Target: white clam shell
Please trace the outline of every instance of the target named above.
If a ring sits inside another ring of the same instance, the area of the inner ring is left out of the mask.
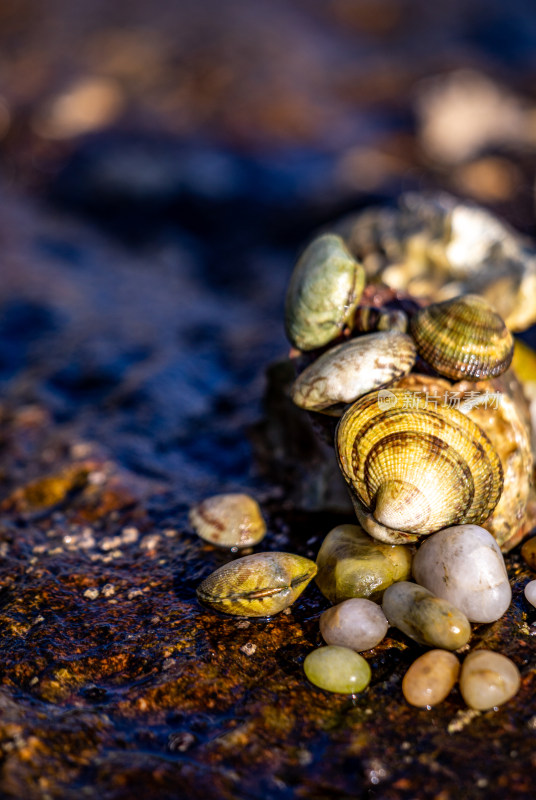
[[[320,410],[339,403],[352,403],[359,397],[375,389],[386,386],[408,374],[414,364],[416,356],[415,344],[410,336],[395,330],[368,334],[333,347],[317,359],[298,376],[292,388],[292,398],[296,405],[309,410]]]

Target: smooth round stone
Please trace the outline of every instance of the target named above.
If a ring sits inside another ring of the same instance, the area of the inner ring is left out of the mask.
[[[478,525],[461,525],[444,529],[432,535],[421,545],[413,560],[413,573],[417,583],[427,588],[436,595],[448,601],[462,611],[471,622],[493,622],[500,618],[509,607],[512,595],[504,560],[498,545],[490,533]]]
[[[354,598],[345,601],[325,611],[321,616],[319,621],[321,634],[328,645],[337,645],[357,651],[364,651],[375,647],[385,636],[389,627],[388,622],[381,608],[375,603],[364,598]]]
[[[460,690],[467,705],[478,710],[486,710],[504,704],[516,694],[520,685],[520,675],[516,666],[510,659],[503,655],[489,650],[477,650],[467,656],[462,667],[460,679]]]
[[[344,694],[353,694],[361,691],[369,684],[371,677],[371,672],[368,662],[360,655],[349,648],[337,646],[326,646],[319,648],[308,654],[304,662],[304,671],[308,679],[315,685],[327,691]]]
[[[382,605],[386,617],[391,624],[419,643],[447,650],[455,650],[467,643],[471,634],[471,627],[465,615],[451,604],[444,600],[433,595],[430,591],[413,583],[403,581],[392,585],[385,592]]]
[[[266,531],[266,526],[258,503],[248,495],[240,493],[228,493],[213,496],[192,507],[189,516],[189,522],[200,537],[214,545],[224,548],[241,548],[254,546],[264,538]]]
[[[536,580],[533,580],[526,585],[524,589],[524,593],[527,600],[531,604],[536,607]]]
[[[536,571],[536,535],[523,544],[521,551],[523,557],[528,566],[533,570]]]
[[[459,661],[453,653],[438,648],[425,653],[413,662],[404,676],[402,683],[402,691],[407,702],[418,707],[434,706],[443,701],[451,691],[458,678],[460,667]]]
[[[334,604],[356,597],[379,599],[386,588],[396,581],[408,579],[411,572],[411,550],[405,545],[392,545],[379,542],[371,537],[358,525],[340,525],[333,529],[326,537],[320,549],[317,559],[318,572],[316,578],[319,589],[330,602]]]

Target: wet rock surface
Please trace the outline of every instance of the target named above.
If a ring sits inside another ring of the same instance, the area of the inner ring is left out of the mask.
[[[534,34],[523,2],[486,4],[486,25],[479,2],[450,4],[448,15],[419,3],[409,15],[403,2],[384,2],[379,17],[368,3],[287,4],[232,2],[225,17],[217,3],[184,3],[179,16],[166,4],[118,3],[111,20],[109,4],[55,0],[39,15],[29,2],[6,2],[0,8],[3,80],[0,90],[0,482],[0,794],[5,798],[127,800],[133,796],[269,800],[343,798],[457,798],[462,786],[465,798],[528,798],[534,796],[536,611],[522,595],[532,573],[517,548],[506,556],[514,603],[497,623],[474,626],[472,643],[510,656],[521,672],[521,690],[498,711],[468,712],[457,688],[433,711],[411,708],[402,697],[401,678],[423,649],[393,630],[367,657],[373,680],[358,697],[331,695],[310,685],[302,674],[305,656],[322,643],[317,620],[328,604],[313,583],[289,610],[267,621],[231,618],[200,607],[194,593],[200,582],[232,557],[198,540],[187,523],[189,505],[217,492],[249,491],[259,500],[269,527],[262,548],[316,558],[322,540],[334,525],[354,522],[353,517],[298,502],[293,479],[318,451],[309,429],[291,422],[282,439],[266,444],[262,402],[267,365],[288,355],[282,323],[284,291],[296,253],[321,224],[372,199],[427,185],[472,193],[523,231],[534,234],[532,184],[536,167],[533,146],[508,134],[506,149],[490,153],[472,144],[472,160],[445,169],[420,151],[412,88],[424,75],[466,64],[493,73],[495,87],[510,83],[521,111],[533,104]],[[80,116],[80,97],[95,115]]]

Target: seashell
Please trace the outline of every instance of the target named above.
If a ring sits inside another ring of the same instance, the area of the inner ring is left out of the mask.
[[[467,522],[479,523],[487,519],[499,501],[503,486],[502,467],[497,453],[484,433],[473,421],[456,409],[437,405],[416,394],[398,389],[393,391],[373,392],[360,399],[347,410],[337,427],[336,446],[340,468],[349,486],[358,519],[371,536],[393,544],[408,542],[451,525]]]
[[[331,530],[324,540],[317,557],[318,573],[315,580],[322,594],[333,604],[352,598],[363,598],[380,599],[386,588],[396,581],[405,580],[411,575],[411,549],[404,546],[391,546],[374,540],[357,525],[340,525]]]
[[[486,300],[476,295],[466,295],[440,303],[430,305],[416,312],[410,320],[410,331],[416,343],[419,355],[439,373],[453,380],[478,380],[498,376],[508,368],[512,360],[514,343],[513,338],[500,316],[496,314]]]
[[[316,563],[298,555],[281,552],[265,552],[246,556],[231,562],[216,570],[201,583],[197,590],[197,595],[200,601],[219,611],[230,614],[251,617],[265,617],[277,614],[292,604],[299,596],[317,572]]]
[[[229,493],[210,497],[190,509],[189,522],[201,538],[219,547],[228,548],[236,548],[251,547],[257,544],[264,538],[266,531],[266,526],[257,502],[248,495],[239,493]]]
[[[534,521],[528,511],[533,461],[528,426],[525,420],[525,407],[519,400],[515,382],[508,373],[496,379],[474,383],[465,381],[452,384],[444,379],[411,373],[390,387],[416,392],[443,405],[451,404],[471,418],[485,433],[499,455],[503,471],[504,486],[500,501],[484,525],[497,541],[504,552],[512,549],[532,526]]]
[[[396,330],[365,335],[336,346],[324,353],[301,373],[294,383],[291,394],[296,405],[309,410],[319,411],[338,403],[351,403],[361,396],[375,389],[386,386],[409,372],[414,364],[416,356],[415,346],[411,337]]]
[[[286,297],[285,314],[286,331],[289,339],[299,350],[311,350],[325,345],[339,336],[345,325],[350,324],[364,288],[365,276],[363,267],[350,254],[341,238],[333,234],[326,234],[315,239],[306,249],[299,260],[291,277]]]
[[[347,242],[350,250],[364,265],[368,277],[381,282],[398,291],[409,291],[414,296],[438,303],[459,294],[475,293],[484,296],[504,319],[509,329],[515,331],[524,330],[536,322],[536,251],[517,233],[488,211],[470,203],[464,203],[444,193],[438,195],[409,193],[401,196],[398,208],[377,208],[367,209],[341,222],[337,227]]]

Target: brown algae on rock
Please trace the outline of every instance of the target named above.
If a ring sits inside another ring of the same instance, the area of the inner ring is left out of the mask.
[[[216,610],[229,614],[250,617],[268,617],[283,611],[297,599],[317,572],[316,564],[307,558],[293,554],[281,552],[264,552],[243,557],[229,563],[218,569],[204,580],[197,589],[197,595],[200,601]]]

